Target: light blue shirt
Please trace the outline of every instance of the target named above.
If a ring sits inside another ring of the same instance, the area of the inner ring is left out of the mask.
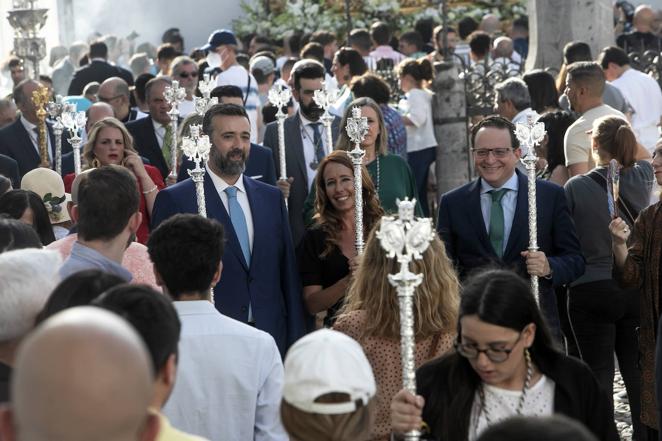
[[[76,241],[73,245],[70,255],[64,262],[59,272],[60,276],[62,280],[75,273],[90,269],[97,269],[120,277],[128,282],[132,280],[132,275],[130,271],[123,267],[118,263],[109,259],[100,253],[93,249],[85,246]]]
[[[489,232],[489,226],[492,202],[492,197],[489,192],[494,189],[500,189],[504,188],[508,190],[501,200],[504,216],[504,226],[503,251],[504,253],[507,246],[510,233],[512,229],[512,225],[517,204],[518,184],[518,174],[514,172],[510,179],[507,180],[504,185],[498,188],[493,187],[481,178],[480,201],[482,214],[487,232]]]

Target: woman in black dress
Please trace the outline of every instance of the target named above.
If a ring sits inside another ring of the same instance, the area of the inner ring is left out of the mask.
[[[309,313],[314,314],[326,311],[325,326],[330,327],[333,323],[337,311],[341,305],[350,281],[351,273],[358,264],[355,245],[354,190],[354,176],[352,162],[345,151],[334,151],[321,162],[314,183],[316,194],[314,223],[306,232],[298,250],[299,267],[303,286],[304,302]],[[362,177],[363,189],[363,216],[364,234],[366,238],[383,213],[368,171],[363,167]]]

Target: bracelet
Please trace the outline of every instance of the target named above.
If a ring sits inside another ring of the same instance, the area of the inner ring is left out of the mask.
[[[155,184],[154,187],[149,190],[141,192],[144,194],[142,195],[146,195],[149,194],[158,190],[158,188]]]

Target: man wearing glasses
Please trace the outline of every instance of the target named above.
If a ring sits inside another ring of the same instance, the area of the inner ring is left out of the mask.
[[[112,77],[105,80],[100,86],[97,95],[98,101],[106,103],[112,106],[115,118],[125,123],[146,117],[146,114],[137,109],[130,107],[130,93],[129,86],[123,78],[116,77]]]
[[[445,243],[448,256],[453,259],[461,277],[480,267],[489,265],[515,269],[522,275],[536,275],[540,277],[540,306],[550,325],[560,338],[560,325],[553,287],[569,284],[584,273],[584,263],[574,225],[569,213],[563,189],[545,181],[537,181],[537,222],[539,251],[529,253],[528,206],[527,177],[516,169],[521,153],[512,122],[501,117],[493,116],[481,121],[473,127],[471,136],[475,169],[479,175],[478,179],[443,195],[440,204],[437,230]]]
[[[197,65],[189,56],[178,56],[172,61],[171,70],[173,80],[177,80],[180,86],[186,90],[186,96],[184,100],[180,102],[178,107],[181,118],[184,118],[195,110],[194,101],[193,97],[198,84],[199,74]]]

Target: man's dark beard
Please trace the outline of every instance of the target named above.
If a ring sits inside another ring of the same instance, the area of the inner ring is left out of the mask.
[[[245,168],[246,156],[245,152],[239,148],[235,148],[229,151],[224,155],[219,152],[212,146],[209,159],[217,170],[224,176],[237,176],[244,172]],[[241,161],[236,161],[229,159],[229,156],[235,153],[241,153],[242,157]]]
[[[318,106],[314,100],[311,100],[310,104],[306,105],[299,103],[301,112],[308,120],[313,121],[318,121],[323,114],[324,110]]]

